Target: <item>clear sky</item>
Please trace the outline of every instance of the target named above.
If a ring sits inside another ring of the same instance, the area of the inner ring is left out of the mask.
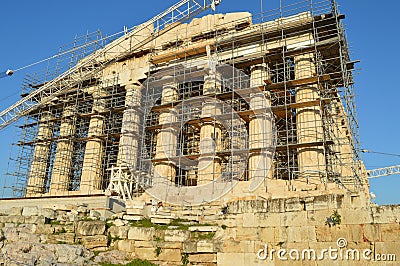
[[[400,55],[396,49],[400,41],[398,15],[400,4],[399,0],[390,0],[379,2],[360,0],[345,1],[339,0],[340,9],[346,16],[345,22],[353,60],[362,60],[356,67],[360,68],[356,77],[356,101],[362,148],[380,152],[400,154],[400,142],[398,138],[400,126],[397,105],[400,98],[400,86],[398,82]],[[155,0],[141,1],[115,0],[111,1],[101,0],[41,0],[31,1],[13,0],[0,3],[0,71],[18,68],[56,54],[60,46],[71,43],[76,35],[81,35],[100,29],[105,35],[121,31],[124,26],[133,26],[147,20],[178,0]],[[395,175],[370,181],[372,191],[377,195],[376,202],[380,204],[400,204],[400,175]],[[18,100],[21,89],[21,83],[25,73],[21,71],[9,78],[0,79],[0,109],[3,110]],[[18,140],[14,125],[0,131],[0,187],[2,187],[12,143]],[[222,0],[222,4],[218,7],[217,12],[248,11],[259,14],[261,7],[260,0]],[[368,169],[400,164],[400,157],[371,154],[363,154],[363,159]],[[279,0],[262,0],[263,11],[278,6]]]

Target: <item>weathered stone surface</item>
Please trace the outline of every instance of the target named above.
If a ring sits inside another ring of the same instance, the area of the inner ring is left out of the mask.
[[[5,222],[10,223],[20,224],[25,223],[25,217],[21,215],[10,215],[5,217]]]
[[[216,252],[216,249],[213,241],[211,240],[201,240],[197,242],[197,252],[202,253],[212,253]]]
[[[78,222],[77,223],[77,227],[76,232],[78,235],[87,236],[100,235],[104,233],[105,231],[105,222],[101,221],[80,221]]]
[[[380,228],[379,230],[380,224],[365,224],[361,227],[363,227],[363,240],[366,241],[373,242],[377,241],[381,241]]]
[[[110,250],[112,251],[103,252],[99,253],[94,259],[94,262],[99,263],[105,262],[113,264],[120,264],[124,265],[128,263],[131,259],[131,257],[130,253],[118,250]]]
[[[165,241],[175,242],[183,242],[189,239],[190,236],[190,232],[185,230],[165,230],[165,234],[164,237]]]
[[[232,240],[230,241],[224,241],[221,247],[221,252],[226,252],[228,253],[233,252],[237,253],[250,252],[254,252],[255,242],[254,240],[250,240],[238,241]],[[200,252],[199,249],[198,247],[198,252]]]
[[[135,250],[135,245],[134,247],[135,241],[133,240],[117,240],[115,243],[115,247],[117,247],[117,249],[126,252],[134,252]]]
[[[180,249],[161,249],[161,253],[159,254],[158,259],[161,260],[169,262],[180,262],[182,257]]]
[[[22,209],[24,208],[20,207],[13,207],[8,210],[7,211],[7,215],[22,215]]]
[[[107,247],[107,243],[108,241],[107,236],[103,235],[98,235],[96,236],[83,236],[81,239],[83,244],[85,248],[89,249],[93,249],[100,250],[97,248],[105,248]]]
[[[3,253],[7,253],[7,258],[6,265],[76,265],[80,266],[87,265],[93,265],[90,259],[93,257],[93,253],[80,246],[62,245],[49,244],[29,243],[16,242],[5,246],[2,250]]]
[[[112,238],[116,238],[127,239],[128,235],[129,227],[119,226],[111,226],[108,230],[109,233]]]
[[[49,234],[47,238],[49,243],[56,244],[74,244],[75,242],[75,234],[73,233],[62,233],[60,234],[50,235]]]
[[[114,225],[119,227],[122,226],[126,225],[127,223],[126,221],[119,219],[114,219],[116,220],[112,221],[112,225],[113,223]]]
[[[123,218],[124,220],[131,221],[139,221],[143,219],[143,216],[139,215],[124,215]]]
[[[135,248],[135,253],[139,258],[149,260],[156,260],[158,259],[156,255],[155,250],[154,248]]]
[[[190,262],[195,263],[206,263],[217,262],[217,254],[213,254],[207,253],[209,254],[190,254],[188,258]]]
[[[34,206],[26,206],[28,207],[23,207],[22,214],[24,216],[38,216],[38,207]]]
[[[26,216],[25,219],[25,223],[34,224],[45,224],[46,220],[47,219],[43,216]]]
[[[133,240],[137,240],[148,241],[153,240],[153,239],[155,235],[155,229],[153,228],[135,227],[131,227],[128,232],[128,239]]]
[[[206,232],[216,232],[218,230],[218,226],[191,226],[188,228],[190,232],[191,231]]]
[[[51,226],[53,225],[47,224],[40,224],[36,226],[35,233],[38,234],[53,234],[55,231],[54,227]]]
[[[52,220],[56,218],[56,211],[52,209],[46,208],[40,208],[38,211],[38,215],[41,216],[41,215],[49,219],[53,219]]]
[[[383,242],[393,242],[397,241],[400,245],[400,224],[396,223],[391,223],[393,224],[381,224],[380,226],[381,238]]]

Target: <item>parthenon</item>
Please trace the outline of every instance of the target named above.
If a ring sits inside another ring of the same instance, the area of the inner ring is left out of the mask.
[[[349,57],[347,43],[341,21],[344,17],[329,0],[311,8],[295,4],[279,13],[265,13],[261,17],[245,12],[206,15],[186,23],[180,23],[164,33],[160,30],[159,35],[128,56],[123,56],[94,75],[84,77],[78,85],[58,95],[49,102],[45,96],[37,99],[40,108],[27,114],[21,127],[20,152],[16,161],[16,180],[11,192],[16,197],[99,195],[109,192],[110,184],[119,175],[131,180],[130,196],[140,197],[149,188],[164,201],[177,203],[195,198],[195,202],[216,200],[222,197],[236,197],[256,195],[270,197],[303,192],[311,193],[338,189],[354,192],[368,198],[368,183],[363,164],[358,156],[358,141],[352,99],[354,62]],[[152,25],[142,24],[140,34],[131,35],[127,33],[107,43],[97,43],[97,33],[87,35],[83,41],[92,53],[105,61],[108,55],[101,55],[101,47],[109,47],[113,54],[122,54],[159,30]],[[25,78],[24,93],[28,94],[50,81],[52,76],[32,76]],[[198,187],[196,195],[178,199],[168,194],[169,188],[178,190]],[[86,53],[72,58],[78,66],[90,60]],[[208,192],[216,195],[212,199],[203,194]],[[230,183],[236,185],[231,192],[227,187]],[[210,191],[207,184],[213,184]]]

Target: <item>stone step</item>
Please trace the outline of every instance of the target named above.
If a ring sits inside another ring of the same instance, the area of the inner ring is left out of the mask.
[[[123,220],[132,221],[139,221],[143,219],[143,216],[141,215],[124,215],[123,218]]]
[[[171,223],[172,222],[172,218],[164,218],[152,217],[151,220],[152,223],[155,224],[160,224],[167,225]]]
[[[204,232],[213,232],[217,231],[218,227],[219,226],[190,226],[189,229],[189,231],[195,232],[193,231]]]

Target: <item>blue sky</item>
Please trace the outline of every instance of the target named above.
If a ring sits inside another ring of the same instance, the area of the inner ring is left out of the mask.
[[[121,31],[124,26],[133,26],[150,18],[177,1],[173,0],[124,1],[120,0],[109,1],[101,0],[60,0],[56,1],[48,0],[25,1],[16,0],[12,1],[3,1],[0,6],[0,72],[9,68],[15,69],[56,54],[60,46],[71,43],[76,35],[80,35],[100,29],[105,35]],[[396,50],[400,38],[398,34],[398,17],[399,1],[389,0],[380,5],[375,2],[358,0],[347,1],[339,0],[340,9],[346,16],[345,21],[353,58],[362,61],[356,66],[360,68],[356,77],[356,101],[362,148],[374,151],[400,154],[400,142],[398,138],[400,126],[397,112],[397,105],[400,98],[400,86],[397,80],[400,55]],[[376,202],[380,204],[400,204],[400,175],[384,177],[371,181],[371,189],[377,196]],[[10,78],[0,79],[0,110],[5,109],[19,99],[21,84],[25,72],[21,71]],[[15,127],[11,126],[0,131],[0,186],[2,186],[7,167],[12,142],[16,142]],[[217,12],[251,11],[249,12],[260,13],[260,0],[222,0],[222,4],[218,7]],[[371,154],[363,154],[363,158],[368,169],[400,164],[400,157]],[[263,0],[263,9],[267,10],[277,6],[279,0]]]

